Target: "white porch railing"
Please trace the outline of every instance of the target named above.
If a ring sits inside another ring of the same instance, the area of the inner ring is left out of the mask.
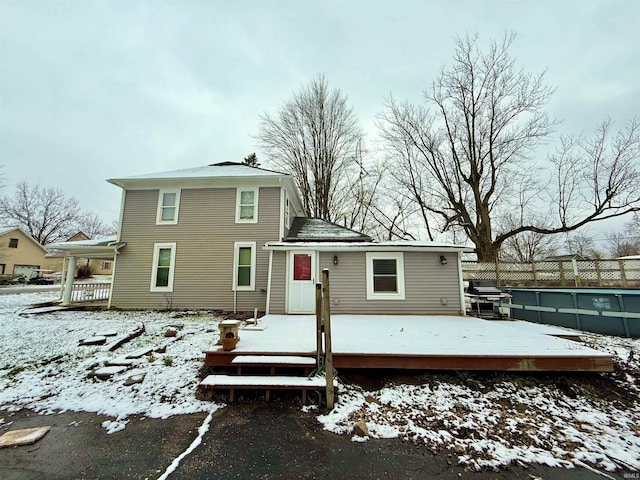
[[[76,303],[97,301],[108,300],[110,295],[111,283],[79,282],[74,282],[71,294],[71,303]]]

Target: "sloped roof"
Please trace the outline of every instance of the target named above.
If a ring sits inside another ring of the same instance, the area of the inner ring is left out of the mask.
[[[169,171],[152,173],[121,178],[109,179],[108,182],[121,186],[126,183],[138,181],[169,180],[204,179],[249,178],[254,177],[268,178],[289,177],[289,175],[282,173],[234,162],[223,162],[199,167]]]
[[[336,241],[347,242],[368,242],[373,241],[371,237],[360,232],[323,220],[315,218],[295,217],[288,234],[285,240],[289,242],[303,242],[307,241],[318,242],[332,242]]]
[[[28,233],[26,231],[19,227],[0,227],[0,236],[7,234],[13,231],[18,231],[22,233],[26,238],[35,244],[46,253],[47,249],[36,240]]]
[[[112,259],[114,255],[118,254],[120,250],[126,246],[126,242],[118,242],[116,236],[107,236],[103,238],[62,242],[55,243],[48,245],[49,248],[64,251],[68,253],[68,255],[75,256],[82,258],[94,258],[107,260]]]

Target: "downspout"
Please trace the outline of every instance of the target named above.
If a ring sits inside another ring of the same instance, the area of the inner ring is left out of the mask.
[[[271,290],[272,276],[273,254],[273,250],[270,250],[269,260],[268,275],[267,293],[266,297],[265,314],[268,316],[270,308]]]
[[[462,264],[462,252],[457,252],[458,272],[459,276],[460,298],[460,304],[461,308],[460,311],[462,316],[466,316],[465,294],[464,293],[464,284]]]

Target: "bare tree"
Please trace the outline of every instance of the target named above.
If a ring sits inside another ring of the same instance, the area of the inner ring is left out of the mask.
[[[606,235],[608,242],[608,249],[610,254],[613,258],[618,257],[637,255],[640,255],[640,216],[636,215],[631,221],[625,225],[625,228],[623,232],[614,232]]]
[[[623,232],[621,233],[611,233],[606,235],[608,242],[608,249],[611,257],[613,258],[626,256],[639,255],[640,253],[640,242],[636,241],[634,237],[629,236],[627,232]]]
[[[595,249],[593,238],[586,233],[579,233],[568,234],[566,242],[567,248],[570,254],[577,255],[586,258],[599,258],[603,255]]]
[[[500,253],[501,259],[528,263],[540,260],[557,254],[559,247],[559,243],[557,237],[540,233],[528,231],[508,238],[503,244]]]
[[[431,88],[425,92],[425,104],[415,105],[388,99],[386,109],[378,118],[382,136],[391,151],[406,153],[394,156],[398,180],[414,196],[426,223],[446,231],[457,225],[462,227],[475,247],[479,259],[489,261],[496,259],[503,242],[525,232],[552,234],[572,231],[591,222],[622,215],[640,209],[638,158],[640,149],[640,124],[634,120],[616,135],[611,133],[608,121],[601,125],[594,139],[587,140],[582,137],[566,138],[552,161],[555,176],[544,178],[541,162],[531,162],[533,151],[550,136],[555,123],[543,110],[554,90],[545,84],[544,73],[535,75],[518,68],[508,52],[515,36],[507,34],[501,43],[492,42],[486,54],[480,51],[476,37],[458,38],[452,67],[443,70]],[[551,210],[542,224],[536,222],[540,211]],[[504,221],[515,209],[518,222]]]
[[[353,109],[348,105],[346,96],[338,89],[330,90],[325,76],[319,76],[304,87],[289,100],[285,104],[275,117],[264,113],[260,119],[260,129],[257,139],[270,156],[270,162],[276,168],[293,176],[302,195],[303,205],[307,215],[331,221],[338,220],[343,206],[337,199],[337,192],[343,191],[348,183],[345,179],[350,175],[358,175],[358,166],[354,159],[358,142],[361,136]]]
[[[92,213],[85,212],[78,215],[78,217],[74,222],[74,229],[81,231],[86,234],[89,238],[94,239],[109,235],[115,235],[117,228],[117,223],[109,225],[104,223],[100,217]]]
[[[45,188],[38,185],[30,187],[25,181],[17,185],[13,197],[6,196],[0,197],[0,217],[5,224],[19,226],[29,233],[34,239],[43,245],[64,239],[70,235],[80,214],[80,210],[77,200],[67,197],[61,189]]]

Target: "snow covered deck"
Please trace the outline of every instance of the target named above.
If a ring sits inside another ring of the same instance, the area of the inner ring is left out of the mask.
[[[613,371],[612,356],[592,349],[578,342],[559,337],[567,334],[567,330],[551,327],[540,329],[522,327],[523,322],[491,321],[470,317],[444,316],[333,315],[331,323],[334,367],[339,368],[387,368],[459,370],[579,371]],[[240,341],[235,350],[226,353],[218,345],[205,351],[205,364],[209,366],[229,366],[237,355],[286,355],[315,356],[316,350],[315,315],[268,315],[259,320],[263,330],[248,329],[239,331]]]

